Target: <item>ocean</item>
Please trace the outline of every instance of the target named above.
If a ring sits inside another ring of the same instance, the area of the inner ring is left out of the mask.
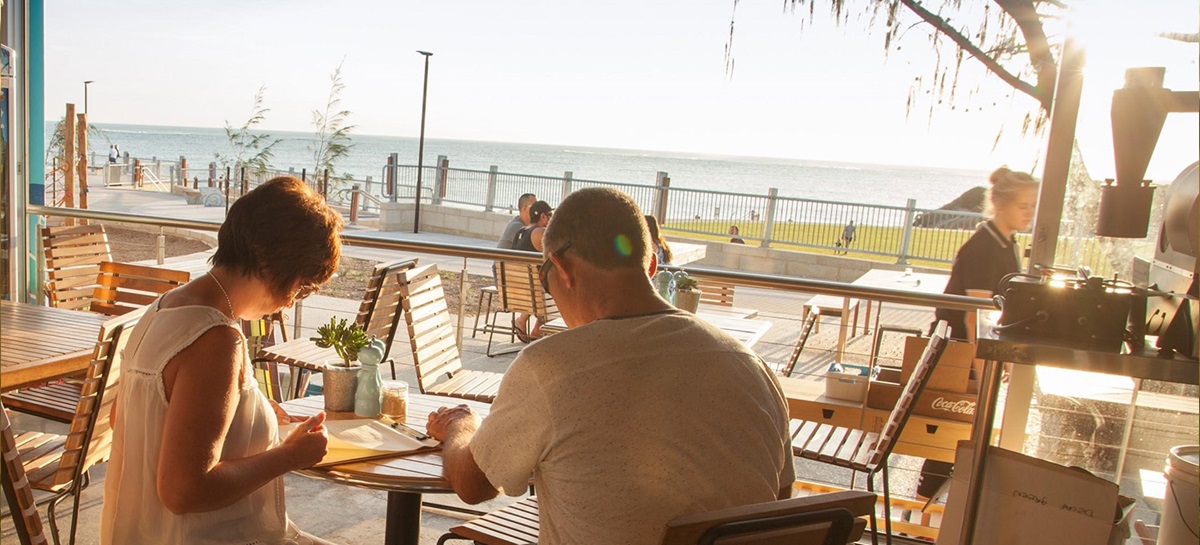
[[[440,154],[448,157],[452,168],[486,170],[493,164],[505,173],[560,177],[569,170],[575,179],[653,185],[658,171],[668,172],[673,187],[765,195],[769,188],[777,188],[780,196],[866,204],[904,206],[909,198],[916,199],[918,208],[939,208],[972,187],[987,185],[987,172],[943,168],[831,162],[816,160],[735,156],[572,146],[425,138],[425,165],[432,165]],[[96,124],[101,136],[92,136],[93,164],[106,161],[108,146],[113,143],[133,158],[175,160],[184,155],[193,169],[214,160],[215,154],[231,152],[223,128],[212,128],[111,124]],[[363,135],[352,135],[354,145],[349,156],[337,164],[338,173],[379,180],[388,154],[398,152],[401,164],[416,165],[418,152],[418,138]],[[275,147],[274,168],[312,169],[312,148],[316,142],[313,133],[264,131],[283,140]],[[53,133],[53,126],[47,126],[47,137]]]

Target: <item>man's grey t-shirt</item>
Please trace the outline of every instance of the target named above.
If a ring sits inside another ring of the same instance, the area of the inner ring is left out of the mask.
[[[517,234],[524,226],[519,215],[513,218],[505,227],[503,233],[497,243],[497,248],[506,249],[512,249]]]

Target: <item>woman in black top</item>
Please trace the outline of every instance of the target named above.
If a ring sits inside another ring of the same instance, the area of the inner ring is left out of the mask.
[[[544,201],[537,201],[529,208],[530,225],[520,230],[514,240],[513,249],[542,253],[542,239],[552,215],[552,208]],[[525,344],[541,337],[540,330],[542,324],[539,319],[535,324],[531,332],[528,328],[529,315],[524,313],[518,313],[513,320],[514,333]]]
[[[1030,175],[1001,167],[991,174],[987,203],[991,219],[981,224],[956,255],[944,294],[991,298],[1003,277],[1020,271],[1021,255],[1014,236],[1015,232],[1028,230],[1032,226],[1038,195],[1038,184]],[[946,462],[927,460],[923,467],[916,494],[922,498],[932,497],[947,479],[953,465]],[[975,336],[966,322],[966,312],[961,310],[937,309],[935,319],[947,321],[953,339],[973,341]]]

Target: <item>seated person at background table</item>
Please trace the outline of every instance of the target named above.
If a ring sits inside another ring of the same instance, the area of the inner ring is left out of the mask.
[[[745,244],[745,240],[740,237],[740,228],[736,225],[732,225],[729,227],[728,234],[732,236],[729,242],[739,244]]]
[[[547,202],[539,200],[533,203],[528,209],[529,224],[519,230],[513,241],[512,248],[516,250],[542,252],[542,239],[551,218],[553,210]]]
[[[794,479],[786,403],[778,382],[758,357],[736,340],[691,314],[673,308],[656,293],[647,275],[656,268],[644,217],[630,197],[610,188],[587,188],[568,195],[547,229],[543,282],[553,294],[568,328],[523,350],[506,373],[488,417],[480,423],[467,406],[443,407],[429,417],[428,432],[443,442],[445,475],[460,498],[476,504],[500,493],[523,495],[531,475],[539,493],[541,543],[660,543],[667,522],[678,515],[789,497]]]
[[[544,201],[537,201],[530,206],[528,214],[531,223],[519,231],[514,241],[513,249],[534,252],[542,252],[543,237],[552,215],[553,209]],[[522,342],[528,343],[541,337],[540,331],[542,324],[539,319],[535,324],[532,331],[529,330],[529,314],[519,313],[514,317],[513,324],[516,335]]]
[[[644,216],[648,229],[651,243],[658,265],[670,265],[673,258],[673,254],[666,239],[661,234],[657,220],[654,216],[648,215]]]
[[[1001,167],[988,177],[991,185],[987,197],[987,213],[991,218],[980,225],[955,256],[945,293],[985,298],[991,298],[1005,275],[1020,272],[1021,252],[1014,233],[1028,230],[1033,222],[1038,196],[1038,183],[1028,174]],[[952,463],[928,460],[924,463],[916,495],[924,499],[932,497],[946,481],[953,467]],[[975,340],[974,321],[967,322],[965,310],[937,309],[935,320],[947,320],[951,338],[970,341]]]
[[[283,474],[312,466],[323,458],[327,445],[322,412],[306,420],[285,438],[278,437],[278,424],[292,419],[268,402],[258,388],[238,319],[256,319],[290,306],[330,279],[339,265],[341,217],[300,180],[284,176],[270,180],[234,202],[218,233],[218,249],[211,259],[211,271],[160,297],[147,310],[129,336],[113,417],[114,439],[104,487],[100,544],[155,543],[186,544],[250,543],[291,544],[328,543],[298,530],[285,513]]]
[[[497,243],[497,248],[506,249],[512,249],[518,232],[530,224],[530,208],[537,199],[535,194],[529,193],[525,193],[520,196],[517,202],[518,206],[518,215],[513,218],[505,227],[502,234]]]

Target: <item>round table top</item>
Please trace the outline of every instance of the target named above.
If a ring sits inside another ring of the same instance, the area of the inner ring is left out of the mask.
[[[396,492],[453,492],[443,474],[443,459],[441,449],[394,457],[346,463],[328,467],[307,469],[299,472],[304,475],[349,485]],[[409,393],[407,426],[424,432],[428,414],[440,407],[466,404],[481,416],[486,416],[490,408],[488,404],[441,396]],[[288,413],[295,416],[310,416],[324,409],[322,395],[291,400],[280,404]],[[328,412],[327,419],[346,419],[359,418],[351,412]]]

